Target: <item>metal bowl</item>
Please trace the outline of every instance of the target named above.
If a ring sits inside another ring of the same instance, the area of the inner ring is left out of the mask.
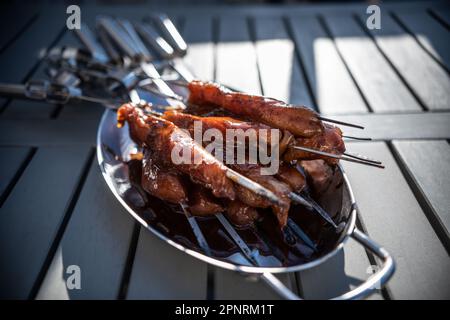
[[[312,260],[286,266],[276,266],[264,259],[259,266],[248,265],[236,256],[230,257],[220,257],[206,255],[196,248],[187,244],[176,237],[170,236],[162,232],[152,224],[148,217],[149,212],[139,209],[142,194],[137,191],[130,180],[130,169],[124,161],[135,147],[134,142],[129,138],[128,128],[118,129],[116,125],[116,113],[112,110],[105,110],[99,126],[97,136],[97,158],[104,178],[111,191],[127,211],[144,227],[170,245],[196,258],[215,266],[248,274],[257,274],[281,296],[288,299],[300,299],[280,282],[273,274],[278,273],[302,271],[320,265],[342,250],[350,236],[382,260],[382,267],[368,279],[356,288],[334,299],[353,299],[367,296],[386,283],[394,273],[395,264],[391,256],[387,251],[365,235],[355,227],[356,217],[356,204],[352,190],[344,170],[339,166],[338,173],[343,182],[342,186],[336,194],[338,203],[340,208],[334,217],[336,221],[343,222],[345,226],[336,237],[333,244],[326,250]]]

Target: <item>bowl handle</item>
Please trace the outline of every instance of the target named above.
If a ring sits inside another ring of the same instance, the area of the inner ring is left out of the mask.
[[[395,269],[395,263],[391,255],[382,247],[375,242],[362,232],[355,227],[351,235],[354,239],[382,260],[382,268],[368,278],[365,282],[352,290],[332,299],[333,300],[345,300],[360,299],[368,296],[373,293],[376,289],[384,286],[394,273]],[[301,298],[294,293],[277,278],[271,273],[264,273],[260,276],[268,285],[284,299],[295,300],[301,300]]]

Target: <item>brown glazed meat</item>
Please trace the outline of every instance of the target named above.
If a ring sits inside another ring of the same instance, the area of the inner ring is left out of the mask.
[[[279,180],[290,186],[293,191],[297,193],[301,193],[306,186],[306,179],[304,175],[297,169],[295,165],[294,166],[284,163],[280,165],[277,175],[276,175]]]
[[[301,161],[301,165],[305,171],[308,177],[308,184],[311,188],[316,194],[320,194],[325,193],[331,184],[333,180],[334,174],[334,167],[332,167],[323,160],[319,159],[317,160]]]
[[[228,203],[226,214],[233,224],[239,227],[247,227],[253,225],[254,221],[258,219],[259,215],[256,208],[247,205],[238,200],[236,200]]]
[[[144,190],[150,194],[162,200],[174,203],[183,203],[187,201],[187,193],[180,176],[176,174],[159,167],[153,160],[149,151],[146,151],[142,163],[142,171],[141,184]]]
[[[283,205],[274,205],[267,200],[245,188],[236,185],[237,194],[237,198],[243,203],[249,206],[257,208],[271,208],[278,221],[280,228],[282,228],[286,225],[291,202],[288,194],[292,191],[289,186],[270,175],[261,175],[260,168],[258,165],[237,165],[230,165],[234,170],[265,187],[276,194],[281,201]]]
[[[324,131],[323,125],[316,112],[303,106],[296,106],[290,105],[278,100],[266,97],[233,92],[218,84],[209,82],[195,81],[191,81],[188,86],[190,91],[189,102],[193,104],[203,105],[207,104],[218,106],[231,112],[236,115],[266,124],[272,127],[290,131],[294,135],[300,137],[311,137]]]
[[[192,181],[199,183],[211,190],[214,196],[231,200],[235,200],[235,195],[234,184],[226,175],[227,168],[199,145],[185,132],[169,121],[149,115],[144,115],[142,110],[130,104],[124,104],[118,111],[118,126],[123,125],[124,120],[128,122],[130,129],[130,135],[135,142],[150,149],[155,162],[168,169],[173,169],[180,173],[184,173],[190,177]],[[172,158],[172,152],[174,148],[180,148],[182,156],[186,152],[190,159],[189,163],[175,163]]]
[[[189,204],[190,213],[195,216],[208,216],[216,214],[225,210],[214,198],[211,194],[209,190],[199,185],[195,185],[189,193],[189,200],[188,204]]]
[[[345,150],[345,146],[342,137],[342,131],[337,127],[325,124],[325,132],[319,134],[311,138],[299,138],[295,139],[289,131],[284,131],[283,135],[279,137],[279,141],[276,142],[279,146],[280,153],[285,161],[302,160],[324,159],[331,164],[338,164],[338,159],[327,157],[291,148],[293,144],[335,154],[342,154]],[[202,123],[202,131],[204,132],[209,129],[218,129],[224,136],[227,129],[241,129],[245,132],[248,129],[254,129],[259,137],[263,137],[263,142],[270,146],[272,136],[269,134],[260,135],[260,129],[267,129],[270,134],[270,126],[252,122],[247,122],[227,117],[201,117],[174,111],[169,111],[164,113],[164,119],[171,121],[179,127],[188,130],[194,136],[194,124],[197,120]]]
[[[342,155],[345,151],[345,145],[342,136],[342,131],[337,127],[326,124],[325,129],[323,133],[310,138],[297,138],[293,144],[309,148],[338,155]],[[288,148],[282,159],[289,162],[295,160],[306,160],[323,159],[332,165],[336,165],[339,161],[339,159],[323,156],[308,152],[292,148]]]
[[[271,138],[271,127],[260,123],[250,122],[240,120],[229,117],[201,117],[176,111],[166,111],[163,116],[164,119],[172,122],[179,127],[188,130],[191,134],[192,137],[194,133],[194,125],[197,121],[202,124],[202,131],[204,132],[209,129],[218,129],[222,134],[225,140],[227,129],[237,130],[241,130],[245,133],[249,129],[255,130],[256,134],[259,138],[262,138],[265,143],[270,144]],[[261,133],[261,129],[267,130],[264,134]]]

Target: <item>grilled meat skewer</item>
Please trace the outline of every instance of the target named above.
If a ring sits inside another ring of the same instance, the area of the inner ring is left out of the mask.
[[[296,136],[303,137],[311,137],[324,131],[323,125],[316,112],[303,106],[299,107],[294,107],[276,99],[234,92],[216,83],[198,81],[194,80],[187,85],[190,92],[189,98],[189,102],[198,105],[214,105],[227,110],[237,115],[251,119],[268,125],[272,127],[290,131]]]
[[[338,155],[342,155],[345,151],[345,146],[342,137],[342,131],[337,127],[325,123],[324,127],[325,131],[310,138],[294,138],[289,131],[284,131],[279,140],[275,142],[279,145],[280,156],[284,160],[290,162],[294,160],[304,160],[323,159],[332,164],[337,164],[339,159],[329,157],[305,151],[294,149],[293,146],[301,146],[320,151]],[[164,113],[163,118],[172,122],[181,128],[186,129],[193,135],[194,133],[194,125],[196,121],[201,122],[203,132],[209,129],[217,129],[224,135],[226,135],[226,130],[231,129],[241,129],[245,132],[248,129],[254,129],[259,139],[263,139],[262,143],[271,144],[272,136],[270,132],[271,127],[263,124],[243,121],[228,117],[200,117],[176,111],[168,111]],[[262,128],[266,130],[265,134],[260,134]]]
[[[126,120],[129,124],[131,137],[134,141],[142,146],[148,147],[153,153],[156,162],[167,168],[174,168],[178,171],[187,175],[194,181],[201,183],[211,190],[216,197],[234,200],[236,196],[233,181],[228,178],[226,174],[227,168],[221,163],[197,144],[183,131],[170,122],[150,115],[144,115],[141,109],[135,107],[130,104],[125,104],[118,111],[118,117],[119,125]],[[200,163],[196,165],[182,163],[175,165],[171,158],[171,151],[177,146],[187,146],[190,152],[190,157],[198,157]]]
[[[281,204],[281,201],[276,197],[274,193],[249,179],[228,168],[215,158],[192,139],[186,132],[179,128],[171,122],[152,115],[144,115],[143,110],[130,104],[125,104],[117,111],[118,119],[118,127],[123,126],[124,122],[128,121],[130,128],[130,135],[134,141],[143,146],[147,147],[154,152],[155,160],[161,165],[167,168],[172,168],[181,173],[187,174],[193,182],[200,183],[212,191],[214,196],[234,200],[235,196],[234,188],[234,184],[242,186],[267,199],[272,203]],[[174,162],[174,152],[176,156],[179,152],[188,157],[187,162],[182,159],[178,159]]]

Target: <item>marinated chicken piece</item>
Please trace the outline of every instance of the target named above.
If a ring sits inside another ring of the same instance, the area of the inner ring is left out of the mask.
[[[280,165],[277,175],[276,175],[278,179],[288,185],[294,192],[298,193],[302,192],[306,185],[306,179],[304,175],[294,166],[290,165],[286,163]]]
[[[168,169],[173,169],[180,173],[184,173],[190,177],[192,181],[199,183],[211,190],[214,196],[231,200],[235,200],[235,195],[234,184],[226,175],[227,168],[213,156],[196,143],[188,134],[176,126],[172,122],[150,115],[145,115],[141,109],[137,108],[130,104],[124,104],[118,111],[118,126],[123,125],[124,120],[128,122],[130,130],[130,135],[134,141],[142,146],[148,147],[152,152],[153,160],[160,165]],[[180,158],[184,155],[189,157],[188,163],[182,161],[178,162],[174,161],[172,155],[174,149],[175,154],[179,151]],[[187,151],[187,155],[183,153]]]
[[[325,129],[323,133],[310,138],[297,138],[293,144],[296,145],[334,154],[341,155],[345,152],[345,145],[342,136],[342,131],[337,127],[326,124]],[[292,148],[288,148],[283,157],[284,160],[289,162],[295,160],[305,160],[324,159],[328,163],[335,166],[339,161],[339,159],[323,156],[308,152]]]
[[[302,160],[311,160],[320,158],[324,159],[331,164],[337,164],[339,160],[292,148],[293,144],[306,147],[313,149],[340,155],[345,151],[345,146],[342,137],[342,133],[339,128],[331,125],[325,124],[325,132],[317,135],[311,138],[299,138],[295,139],[289,131],[284,131],[276,143],[279,147],[279,153],[285,161]],[[227,129],[242,129],[244,133],[249,129],[254,129],[259,138],[269,147],[272,142],[272,137],[270,133],[270,127],[266,125],[252,122],[247,122],[228,117],[200,117],[175,111],[169,111],[164,114],[164,118],[172,122],[181,128],[186,129],[190,132],[192,137],[194,134],[194,125],[196,121],[201,122],[203,132],[209,129],[218,129],[225,137]],[[260,129],[266,129],[268,133],[260,134]]]
[[[259,215],[256,208],[247,205],[238,200],[236,200],[228,203],[226,214],[233,224],[239,227],[247,227],[253,225],[254,221],[258,219]]]
[[[241,130],[245,133],[249,129],[254,129],[258,137],[263,139],[266,144],[270,144],[271,140],[271,127],[263,124],[238,120],[230,117],[201,117],[176,111],[168,111],[164,113],[163,118],[174,123],[176,125],[181,128],[189,130],[192,137],[194,134],[194,128],[195,122],[201,123],[203,133],[209,129],[218,129],[222,134],[225,139],[227,130],[228,129],[237,130]],[[265,130],[264,134],[260,131],[261,129]]]
[[[195,185],[193,189],[189,193],[189,210],[192,215],[197,216],[208,216],[216,214],[224,211],[224,209],[211,194],[209,190],[199,185]]]
[[[308,177],[308,184],[311,188],[316,194],[321,194],[327,191],[333,180],[334,176],[334,167],[332,167],[323,160],[319,159],[317,160],[305,161],[301,161],[301,165],[305,171]]]
[[[286,225],[290,206],[290,202],[289,193],[292,191],[288,185],[278,180],[274,176],[266,175],[261,175],[261,168],[257,165],[231,165],[232,168],[243,175],[275,193],[281,201],[282,205],[274,205],[264,198],[255,194],[247,189],[236,185],[237,197],[243,203],[252,207],[261,208],[271,208],[278,221],[280,228],[282,228]]]
[[[216,83],[196,81],[191,81],[188,86],[190,93],[188,102],[199,105],[215,105],[231,112],[236,115],[269,125],[275,128],[289,131],[296,136],[309,138],[324,131],[323,125],[316,112],[303,106],[296,106],[290,105],[278,100],[266,97],[234,92]]]
[[[151,195],[156,197],[164,201],[167,201],[173,203],[183,203],[187,201],[187,192],[179,175],[167,171],[157,165],[152,158],[150,152],[146,151],[142,163],[142,171],[141,184],[143,189]]]

